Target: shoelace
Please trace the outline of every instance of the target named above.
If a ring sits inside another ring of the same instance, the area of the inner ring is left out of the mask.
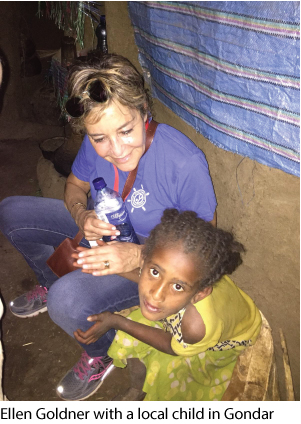
[[[112,362],[111,358],[107,357],[97,357],[93,358],[89,357],[87,353],[83,352],[80,359],[76,365],[74,366],[73,370],[81,380],[84,380],[84,377],[87,376],[92,367],[96,369],[98,368],[102,370],[100,373],[93,375],[89,378],[89,382],[93,380],[96,380],[102,377],[108,367]]]
[[[40,297],[43,301],[47,300],[45,298],[48,292],[47,288],[46,287],[42,287],[38,285],[36,285],[35,288],[27,293],[27,299],[29,300],[34,299]]]

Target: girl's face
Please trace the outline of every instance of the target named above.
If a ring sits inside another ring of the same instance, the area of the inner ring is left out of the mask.
[[[134,109],[130,109],[117,102],[112,102],[108,108],[104,110],[100,120],[94,124],[85,122],[85,127],[91,143],[99,156],[110,162],[123,171],[132,171],[138,165],[139,161],[145,150],[145,143],[146,137],[145,124],[147,115],[143,118],[138,110]]]
[[[167,317],[176,313],[188,304],[196,302],[199,291],[198,282],[201,278],[201,276],[195,265],[195,256],[192,254],[184,254],[181,243],[174,246],[155,248],[152,257],[145,261],[139,283],[139,294],[141,311],[144,317],[152,321],[156,321]]]

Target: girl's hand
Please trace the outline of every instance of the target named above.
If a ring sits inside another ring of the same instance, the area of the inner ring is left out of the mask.
[[[94,210],[89,210],[79,209],[76,214],[75,220],[79,228],[84,234],[85,238],[88,240],[97,240],[105,236],[117,236],[121,233],[115,229],[117,228],[113,225],[105,222],[99,219],[96,214]]]
[[[82,268],[82,272],[88,273],[97,276],[126,273],[134,270],[140,267],[141,263],[141,256],[142,246],[131,243],[113,242],[106,243],[101,240],[97,240],[98,247],[89,248],[79,247],[77,249],[78,253],[71,256],[77,261],[73,263],[75,267]],[[105,263],[109,262],[109,268],[106,268]]]
[[[103,335],[112,328],[112,319],[114,314],[108,311],[102,313],[94,315],[88,317],[87,320],[93,322],[95,321],[95,324],[86,331],[84,333],[82,330],[78,329],[74,332],[74,336],[77,341],[84,344],[88,345],[95,342]]]

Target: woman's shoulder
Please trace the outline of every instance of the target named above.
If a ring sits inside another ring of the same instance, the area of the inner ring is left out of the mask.
[[[206,158],[203,152],[184,134],[178,130],[166,124],[159,124],[156,131],[150,151],[154,154],[152,155],[157,161],[159,157],[165,164],[167,157],[169,166],[173,164],[177,168],[184,168],[189,162],[189,165],[198,169],[207,169],[208,166]]]
[[[161,123],[163,124],[159,124],[156,131],[154,140],[156,140],[160,146],[165,147],[163,146],[168,146],[169,148],[172,143],[173,148],[177,147],[180,149],[185,150],[190,153],[199,153],[203,154],[203,152],[184,134],[180,131],[173,127],[169,125]]]

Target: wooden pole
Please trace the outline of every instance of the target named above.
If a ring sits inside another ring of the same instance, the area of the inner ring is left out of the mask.
[[[295,401],[295,400],[292,377],[289,359],[287,347],[285,338],[282,330],[281,328],[279,329],[281,344],[283,354],[283,358],[285,377],[286,392],[287,396],[287,401]]]

